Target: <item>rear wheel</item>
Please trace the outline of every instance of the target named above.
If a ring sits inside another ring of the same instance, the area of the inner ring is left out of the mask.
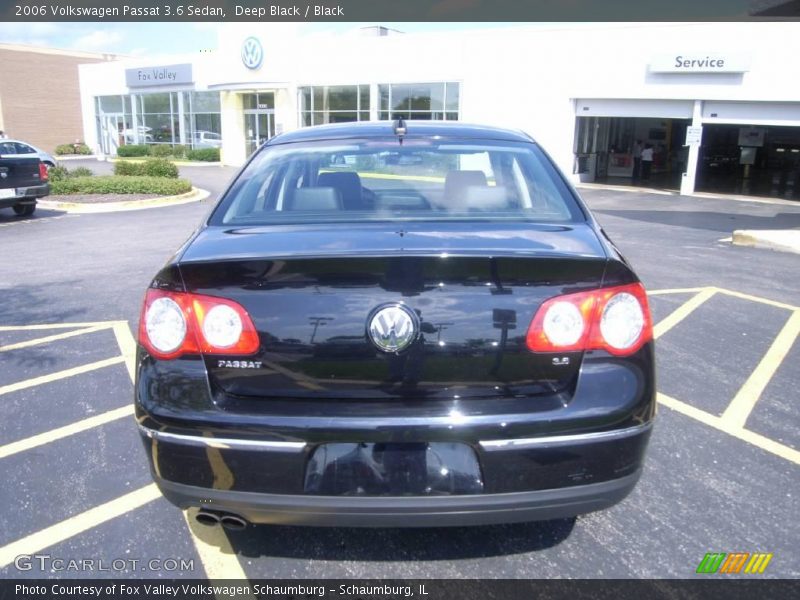
[[[35,204],[29,204],[25,205],[16,205],[12,207],[16,215],[21,216],[29,216],[33,214],[35,210],[36,206]]]

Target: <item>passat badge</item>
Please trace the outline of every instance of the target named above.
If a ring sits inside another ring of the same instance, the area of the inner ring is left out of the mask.
[[[403,305],[397,304],[381,308],[374,312],[368,323],[368,335],[377,348],[385,352],[394,353],[402,351],[413,343],[419,333],[418,318],[414,313]]]

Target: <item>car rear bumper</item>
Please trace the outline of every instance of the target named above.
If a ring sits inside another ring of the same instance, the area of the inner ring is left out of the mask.
[[[476,460],[480,489],[465,493],[463,488],[455,493],[436,493],[447,488],[446,484],[427,494],[364,494],[363,480],[349,479],[353,464],[330,463],[320,470],[314,457],[319,444],[185,434],[139,427],[156,482],[169,501],[182,508],[193,507],[232,513],[254,523],[276,523],[321,526],[372,526],[376,527],[470,525],[541,520],[567,517],[607,508],[623,499],[633,488],[640,475],[651,426],[650,422],[625,428],[568,435],[485,441],[461,444]],[[308,475],[317,469],[321,472],[344,472],[346,476],[319,492],[310,492]],[[450,471],[468,472],[464,461],[456,460],[446,465]],[[356,472],[375,467],[369,464],[358,464]],[[460,481],[474,480],[473,472]]]
[[[570,517],[607,508],[624,499],[636,485],[641,473],[640,469],[626,476],[604,482],[553,489],[510,493],[449,496],[371,497],[266,494],[202,488],[156,479],[161,492],[170,502],[182,508],[202,506],[202,509],[236,514],[251,523],[317,526],[360,527],[428,527],[484,525],[545,520]]]
[[[35,204],[37,199],[48,195],[50,190],[48,183],[40,186],[28,186],[15,188],[16,192],[14,197],[0,199],[0,208],[9,208],[18,205]]]

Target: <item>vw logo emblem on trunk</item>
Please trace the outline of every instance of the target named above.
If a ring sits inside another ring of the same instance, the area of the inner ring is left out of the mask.
[[[249,37],[242,43],[241,56],[244,66],[252,70],[258,69],[261,65],[263,60],[263,48],[259,40],[254,37]]]
[[[368,323],[368,334],[373,343],[381,350],[385,352],[395,353],[403,350],[413,343],[417,336],[419,331],[417,316],[405,306],[397,304],[376,309]]]

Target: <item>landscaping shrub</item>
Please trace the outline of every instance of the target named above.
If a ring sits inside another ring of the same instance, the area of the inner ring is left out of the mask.
[[[217,148],[205,148],[201,149],[186,150],[186,157],[188,160],[209,162],[218,162],[220,159],[220,150]]]
[[[50,182],[61,181],[68,178],[77,177],[88,177],[93,176],[93,172],[89,169],[85,167],[77,167],[71,171],[62,166],[57,166],[55,167],[51,167],[48,172]]]
[[[143,163],[139,162],[121,161],[114,162],[114,175],[121,176],[139,176],[144,175],[143,167]]]
[[[67,168],[60,166],[56,166],[49,169],[48,174],[49,180],[52,184],[52,182],[59,181],[65,179],[69,176],[69,172]]]
[[[93,153],[87,145],[82,142],[72,144],[62,144],[57,146],[55,150],[55,155],[89,155]]]
[[[176,166],[168,160],[161,158],[152,158],[141,162],[119,161],[114,164],[114,174],[120,176],[143,176],[173,178],[178,178],[178,170]]]
[[[95,174],[89,169],[85,167],[77,167],[68,172],[68,177],[89,177]]]
[[[173,147],[170,145],[150,145],[148,147],[149,155],[155,157],[168,157],[173,156]]]
[[[148,155],[148,146],[139,144],[141,145],[126,145],[120,146],[117,150],[117,156],[122,157],[142,157]]]
[[[189,192],[192,186],[188,180],[159,177],[133,176],[115,176],[70,177],[51,182],[51,194],[56,195],[83,194],[142,194],[175,195]]]
[[[154,158],[146,160],[142,163],[143,169],[142,175],[153,177],[178,178],[178,168],[174,163],[162,158]]]

